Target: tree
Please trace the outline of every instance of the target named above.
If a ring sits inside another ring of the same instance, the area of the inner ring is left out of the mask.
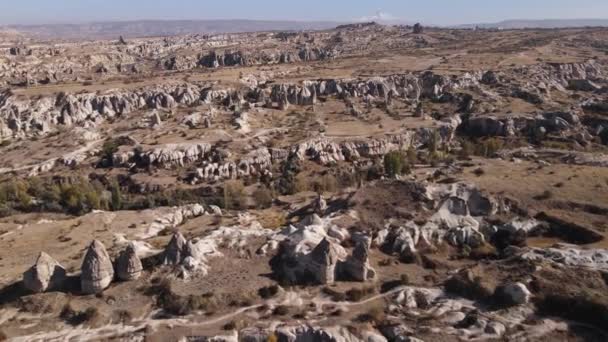
[[[384,160],[384,166],[385,172],[388,176],[393,177],[400,175],[404,173],[410,173],[410,167],[408,162],[404,153],[400,151],[392,151],[385,155]]]
[[[115,180],[111,185],[111,208],[113,211],[117,211],[122,209],[122,196],[120,188],[120,186]]]

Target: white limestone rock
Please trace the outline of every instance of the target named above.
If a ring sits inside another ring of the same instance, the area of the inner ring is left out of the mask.
[[[58,262],[45,252],[41,252],[38,257],[34,265],[23,274],[23,283],[26,288],[34,293],[38,293],[56,290],[61,288],[66,279],[66,271]]]

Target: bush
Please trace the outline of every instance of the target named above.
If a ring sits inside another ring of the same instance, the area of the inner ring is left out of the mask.
[[[30,205],[32,199],[28,192],[28,184],[22,181],[13,180],[1,185],[0,186],[0,204],[12,204],[16,206],[22,207],[26,207]]]
[[[97,307],[90,307],[83,311],[77,311],[73,309],[69,303],[63,307],[59,317],[69,324],[75,326],[88,322],[99,316],[99,313]]]
[[[101,194],[105,189],[98,184],[94,185],[83,179],[81,179],[71,184],[63,184],[59,186],[59,204],[69,213],[77,215],[81,215],[95,209],[106,209],[107,203],[101,201]]]
[[[478,168],[473,171],[473,174],[479,177],[485,174],[485,170],[482,168]]]
[[[274,198],[274,194],[272,190],[271,190],[265,186],[262,185],[255,190],[253,194],[253,198],[255,202],[257,208],[261,209],[265,209],[271,207]]]
[[[338,188],[338,182],[336,178],[332,175],[331,174],[327,174],[322,176],[321,175],[320,179],[314,181],[313,184],[313,191],[318,192],[316,193],[331,192],[335,192]]]
[[[211,311],[215,310],[217,308],[217,304],[213,295],[206,294],[200,295],[194,295],[182,296],[178,295],[173,292],[170,280],[166,279],[162,279],[159,283],[148,289],[148,293],[157,294],[157,306],[161,308],[166,312],[173,315],[184,316],[198,310]]]
[[[235,321],[231,321],[227,323],[222,327],[222,329],[227,331],[236,330],[237,326],[236,322]]]
[[[407,157],[403,152],[399,151],[390,152],[384,156],[384,169],[386,174],[391,177],[395,177],[396,175],[400,175],[406,173],[406,174],[410,173],[410,168]]]
[[[458,156],[460,160],[465,160],[469,159],[471,155],[473,155],[475,151],[475,147],[472,142],[471,142],[467,140],[463,140],[461,143],[461,148],[458,152]]]
[[[288,315],[290,310],[288,306],[282,305],[278,305],[273,311],[273,315],[279,316],[283,316]]]
[[[357,320],[363,322],[368,322],[376,324],[379,324],[385,320],[386,316],[386,315],[383,309],[379,307],[375,307],[370,309],[367,313],[362,314],[357,317]]]
[[[474,277],[468,270],[457,274],[448,279],[445,283],[445,287],[446,291],[466,298],[472,300],[486,300],[494,293],[488,287],[484,285],[480,277]]]
[[[233,180],[231,181],[226,181],[224,184],[224,208],[229,210],[232,209],[246,209],[246,198],[242,181],[238,180]]]
[[[106,159],[107,160],[111,163],[113,159],[113,154],[117,152],[119,148],[119,144],[116,140],[112,139],[107,139],[104,143],[102,147],[101,154],[102,159]]]
[[[417,153],[414,147],[412,146],[410,146],[407,151],[406,153],[407,159],[409,165],[413,165],[417,163],[418,162],[418,158]]]
[[[371,287],[357,288],[353,288],[347,291],[346,293],[346,297],[348,301],[354,302],[358,302],[360,301],[366,297],[375,293],[376,291],[374,287],[370,286]]]
[[[111,204],[110,202],[112,211],[117,211],[122,209],[122,195],[121,193],[120,186],[117,182],[113,182],[111,185]]]
[[[534,199],[540,201],[551,199],[553,197],[553,193],[549,190],[545,190],[544,192],[538,195],[534,196]]]
[[[260,288],[258,291],[259,296],[264,299],[268,299],[273,297],[276,296],[279,291],[279,289],[278,285],[271,285],[273,286],[268,286]]]

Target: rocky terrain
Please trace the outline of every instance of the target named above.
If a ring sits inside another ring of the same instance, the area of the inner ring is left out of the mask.
[[[135,38],[125,35],[106,40],[69,42],[8,33],[0,39],[0,305],[0,338],[15,341],[457,341],[515,340],[520,341],[606,341],[608,319],[608,30],[601,28],[508,31],[427,28],[359,23],[318,31],[282,31]]]

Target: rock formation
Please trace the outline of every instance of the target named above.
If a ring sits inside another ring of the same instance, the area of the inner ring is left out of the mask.
[[[299,223],[298,228],[292,227],[287,229],[279,234],[281,240],[278,253],[272,261],[274,270],[281,279],[291,284],[331,284],[338,280],[347,280],[366,281],[375,278],[375,271],[371,267],[368,260],[369,242],[360,242],[350,257],[343,247],[338,244],[340,237],[347,239],[347,235],[343,233],[338,233],[338,227],[327,226],[327,222],[316,215],[312,215]]]
[[[38,257],[34,265],[23,274],[23,285],[29,290],[35,293],[50,291],[61,289],[66,279],[66,270],[55,260],[50,256],[44,252],[41,252]]]
[[[177,265],[181,264],[184,259],[188,256],[187,241],[181,233],[177,232],[173,236],[166,248],[163,255],[163,264],[168,265]]]
[[[114,279],[114,271],[112,261],[106,250],[104,245],[99,240],[94,240],[88,248],[83,261],[81,269],[81,291],[85,294],[94,294],[99,293],[106,289]]]
[[[137,279],[140,277],[143,270],[143,267],[141,261],[136,253],[135,246],[131,243],[120,253],[118,258],[116,262],[116,272],[117,278],[123,281],[129,281]]]

